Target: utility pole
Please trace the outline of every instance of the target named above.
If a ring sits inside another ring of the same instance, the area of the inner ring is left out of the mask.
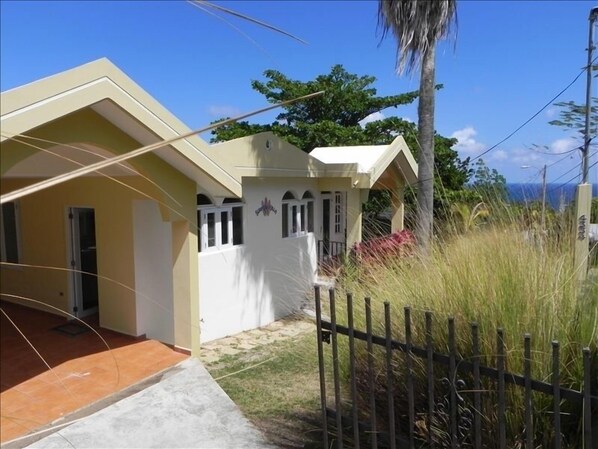
[[[578,280],[583,281],[587,278],[587,271],[589,251],[589,242],[588,233],[592,194],[592,186],[588,183],[589,161],[589,150],[591,139],[590,133],[591,123],[591,99],[592,69],[594,45],[594,26],[598,16],[598,7],[593,7],[590,12],[589,20],[588,59],[587,67],[586,102],[586,110],[584,143],[582,159],[582,183],[577,186],[576,201],[576,220],[574,256],[575,266]]]
[[[538,171],[542,173],[542,197],[541,220],[541,230],[544,234],[545,230],[545,220],[546,200],[547,186],[546,182],[547,172],[547,166],[548,165],[544,164],[543,168]],[[520,168],[524,169],[533,168],[538,168],[528,165],[522,165]],[[527,200],[526,205],[527,207]]]

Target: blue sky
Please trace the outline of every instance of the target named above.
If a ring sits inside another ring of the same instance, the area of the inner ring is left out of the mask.
[[[259,108],[265,104],[264,99],[250,88],[251,79],[261,79],[265,69],[274,68],[296,79],[309,80],[339,63],[358,75],[375,75],[379,94],[387,95],[418,89],[418,75],[398,77],[394,71],[395,47],[390,38],[380,44],[376,1],[221,1],[222,5],[283,28],[309,42],[307,46],[244,21],[227,16],[227,20],[252,38],[258,46],[223,21],[183,1],[26,2],[1,0],[0,5],[0,86],[3,91],[106,56],[191,128],[199,127],[217,118]],[[446,86],[437,94],[436,127],[441,134],[460,138],[457,148],[462,156],[474,156],[501,140],[535,113],[572,80],[587,62],[588,17],[592,1],[462,1],[458,2],[459,27],[456,43],[441,43],[437,53],[437,82]],[[538,170],[519,168],[523,165],[538,167],[561,160],[563,155],[544,155],[529,149],[533,144],[544,145],[557,154],[580,145],[565,132],[546,123],[556,117],[557,110],[551,106],[509,140],[483,158],[513,182],[539,181]],[[580,158],[576,152],[548,168],[548,181],[565,182],[577,175]],[[584,75],[558,99],[584,102],[585,80]],[[416,120],[416,105],[401,108],[382,111],[383,116],[395,115]],[[590,182],[598,182],[596,165],[590,173]],[[274,113],[255,120],[270,122]]]

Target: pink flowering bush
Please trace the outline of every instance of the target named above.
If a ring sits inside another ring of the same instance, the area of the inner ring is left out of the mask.
[[[403,257],[412,254],[415,244],[415,239],[414,234],[407,230],[403,230],[381,237],[376,238],[365,242],[356,243],[352,248],[352,255],[358,260],[362,262],[367,262],[382,261],[390,257]]]

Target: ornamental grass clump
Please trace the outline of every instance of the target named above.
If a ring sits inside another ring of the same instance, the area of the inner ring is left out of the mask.
[[[517,225],[503,225],[452,236],[437,244],[427,259],[404,251],[399,258],[383,254],[378,258],[370,251],[366,257],[347,265],[337,283],[339,309],[337,316],[344,317],[342,296],[350,292],[355,299],[356,327],[363,329],[365,321],[360,299],[371,296],[375,334],[384,336],[383,302],[391,303],[393,339],[405,341],[404,307],[411,307],[413,343],[425,347],[425,311],[433,311],[433,330],[434,350],[448,354],[447,319],[454,316],[457,348],[460,359],[471,360],[472,341],[470,323],[476,322],[479,328],[481,365],[496,367],[497,327],[504,330],[507,372],[523,374],[523,335],[531,334],[532,356],[532,378],[547,382],[551,382],[552,364],[552,340],[560,342],[560,381],[563,386],[580,391],[583,380],[582,348],[590,347],[594,368],[598,362],[598,281],[590,282],[582,289],[576,281],[570,242],[566,239],[532,238]],[[439,448],[448,445],[448,415],[442,412],[441,398],[447,397],[449,381],[446,367],[435,363],[437,411],[430,429],[425,420],[427,406],[426,361],[415,357],[416,432],[423,441],[430,432]],[[524,440],[523,389],[508,385],[506,421],[509,447],[521,447]],[[537,446],[546,447],[554,440],[552,397],[534,392],[534,423]],[[482,424],[485,447],[492,448],[497,444],[498,436],[494,381],[486,381],[483,386]],[[581,447],[581,406],[563,401],[562,417],[564,447]],[[397,353],[394,357],[396,413],[400,428],[405,429],[407,424],[407,397],[405,385],[405,354]],[[386,417],[385,361],[383,348],[376,348],[375,353],[379,423],[383,427]],[[363,345],[359,345],[357,364],[361,411],[368,414],[367,354]],[[471,404],[471,376],[463,372],[459,389],[463,404]]]

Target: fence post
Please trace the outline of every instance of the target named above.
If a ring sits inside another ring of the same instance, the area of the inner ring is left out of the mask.
[[[325,372],[322,336],[321,302],[320,293],[320,287],[315,285],[315,299],[316,315],[317,337],[318,363],[319,367],[320,389],[322,420],[322,440],[324,449],[329,449],[328,442],[327,413],[326,395]]]
[[[456,449],[458,445],[457,442],[457,398],[456,391],[457,383],[456,360],[455,328],[454,317],[449,317],[448,322],[448,334],[449,356],[449,375],[450,401],[450,432],[451,448]]]
[[[342,411],[340,387],[340,374],[338,354],[337,328],[336,319],[335,294],[334,288],[330,288],[329,291],[330,311],[331,325],[331,334],[333,357],[333,369],[335,398],[335,410],[337,430],[337,449],[343,449]]]
[[[428,399],[427,428],[427,442],[431,449],[434,447],[432,426],[434,410],[435,410],[434,397],[434,375],[433,352],[432,320],[432,312],[426,310],[425,315],[426,352],[427,366],[427,377]]]
[[[409,434],[409,445],[410,449],[414,449],[414,433],[415,413],[413,375],[412,333],[411,322],[411,311],[410,307],[404,307],[405,321],[405,331],[406,353],[407,377],[408,414],[409,426],[408,430]]]
[[[396,434],[394,409],[393,386],[392,353],[392,336],[391,327],[390,306],[389,302],[384,302],[385,322],[386,348],[386,366],[387,370],[386,377],[388,405],[389,432],[390,442],[390,449],[396,449]]]
[[[371,445],[372,449],[377,449],[377,434],[376,411],[376,406],[375,397],[376,393],[375,389],[374,370],[374,360],[373,349],[372,328],[371,305],[371,299],[367,296],[365,299],[366,327],[366,334],[368,358],[368,376],[370,396],[370,420],[372,432],[371,435]]]
[[[506,449],[506,432],[505,415],[506,411],[505,400],[505,363],[504,340],[503,328],[497,328],[497,359],[498,381],[498,413],[499,435],[499,449]]]
[[[478,324],[476,322],[472,323],[471,322],[473,359],[474,405],[474,413],[473,417],[474,421],[474,445],[475,449],[482,449],[481,412],[482,414],[481,405],[481,390],[480,367],[479,333],[479,329]]]
[[[591,353],[589,348],[583,348],[583,355],[584,376],[583,393],[583,403],[584,449],[593,449],[592,442],[593,437],[592,420],[591,388]]]
[[[354,449],[359,449],[360,445],[359,439],[360,435],[359,428],[359,421],[357,399],[356,369],[355,364],[355,350],[353,304],[353,295],[348,292],[347,297],[348,332],[349,344],[350,370],[351,382],[351,395],[352,411],[353,425],[354,445]]]
[[[532,404],[531,375],[531,335],[527,333],[524,336],[524,366],[525,388],[524,398],[525,416],[526,449],[534,449],[533,441],[534,439],[533,427]]]
[[[560,378],[559,355],[560,351],[558,341],[552,341],[552,347],[553,371],[552,375],[553,393],[553,408],[555,432],[555,436],[554,449],[561,449],[561,428],[560,405]]]

